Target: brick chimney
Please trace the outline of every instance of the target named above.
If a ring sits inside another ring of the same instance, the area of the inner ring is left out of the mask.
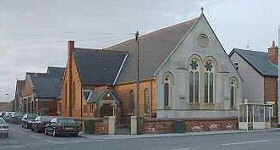
[[[269,49],[268,47],[268,60],[275,64],[276,65],[278,65],[278,48],[275,44],[275,40],[274,42],[273,40],[272,45]]]

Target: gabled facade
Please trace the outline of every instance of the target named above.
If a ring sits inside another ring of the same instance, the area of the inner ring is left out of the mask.
[[[271,104],[273,105],[273,116],[277,116],[278,91],[277,89],[278,85],[277,83],[278,75],[278,49],[273,40],[272,47],[268,48],[268,52],[253,51],[249,50],[237,49],[238,48],[233,49],[229,56],[236,68],[240,74],[244,82],[243,85],[243,89],[242,99],[243,99],[250,103]]]
[[[75,48],[73,40],[69,42],[67,67],[65,72],[63,88],[64,90],[61,103],[62,107],[63,116],[86,117],[103,117],[101,109],[105,109],[110,113],[105,115],[116,115],[124,120],[132,115],[159,118],[216,118],[237,117],[237,105],[242,102],[242,81],[203,13],[198,17],[176,25],[165,28],[159,30],[139,37],[138,42],[133,39],[108,47],[103,50],[96,50]],[[137,63],[138,43],[139,45],[139,60],[140,64],[139,71],[140,84],[139,89],[139,100],[137,100]],[[90,100],[91,94],[96,94],[94,99]],[[112,97],[108,99],[107,94]]]
[[[19,112],[21,112],[21,107],[22,107],[20,102],[23,94],[23,89],[25,84],[25,80],[17,80],[16,85],[15,95],[13,107],[14,107],[14,111]]]

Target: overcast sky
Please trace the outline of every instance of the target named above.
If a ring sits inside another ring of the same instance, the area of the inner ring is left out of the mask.
[[[213,29],[227,52],[228,54],[235,47],[246,49],[248,45],[251,50],[266,51],[273,40],[277,40],[278,27],[280,24],[280,0],[101,0],[44,0],[0,0],[0,101],[6,101],[14,98],[15,85],[17,79],[24,79],[26,72],[45,72],[48,66],[54,66],[65,67],[67,55],[67,41],[71,40],[75,40],[75,45],[79,47],[94,48],[102,48],[132,38],[137,30],[143,34],[165,27],[179,23],[200,15],[200,6],[205,8],[204,12]]]

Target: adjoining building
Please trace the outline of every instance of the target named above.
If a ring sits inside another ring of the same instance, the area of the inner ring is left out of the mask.
[[[22,90],[18,90],[18,92],[22,92],[22,94],[20,98],[20,112],[25,113],[34,113],[42,115],[57,115],[57,102],[59,99],[61,83],[65,68],[53,67],[48,67],[47,73],[32,73],[28,72],[27,71]]]
[[[268,50],[268,52],[254,51],[234,48],[229,55],[230,58],[234,64],[235,68],[240,74],[244,82],[242,86],[243,91],[242,95],[242,99],[249,103],[264,104],[270,104],[274,107],[271,108],[272,119],[272,123],[276,123],[278,114],[278,86],[277,82],[278,78],[278,48],[273,40],[271,47]]]

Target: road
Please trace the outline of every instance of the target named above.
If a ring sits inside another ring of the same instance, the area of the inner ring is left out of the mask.
[[[0,138],[0,150],[67,150],[136,150],[253,150],[276,149],[280,149],[280,131],[239,133],[230,134],[210,135],[191,136],[169,137],[160,137],[132,139],[101,139],[97,136],[93,136],[65,137],[57,137],[47,136],[43,134],[38,134],[26,129],[22,129],[19,125],[15,125],[11,124],[10,127],[10,136],[8,139]]]

